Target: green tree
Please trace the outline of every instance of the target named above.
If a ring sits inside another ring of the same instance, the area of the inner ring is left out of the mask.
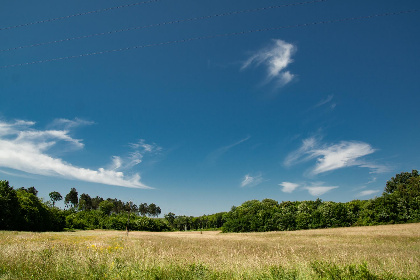
[[[37,196],[38,192],[34,186],[31,187],[27,189],[29,190],[26,190],[30,193],[35,194],[33,195]]]
[[[140,214],[143,216],[144,216],[149,213],[148,204],[146,203],[142,203],[140,204],[138,209]]]
[[[47,206],[40,201],[35,195],[24,190],[19,189],[17,192],[18,197],[20,206],[20,217],[21,219],[19,227],[20,230],[31,231],[45,231],[50,229],[50,221],[49,212]]]
[[[49,195],[50,198],[52,202],[54,208],[56,202],[61,200],[63,199],[60,193],[56,191],[52,191],[54,192],[50,192]]]
[[[91,199],[92,205],[92,209],[96,210],[97,209],[99,208],[99,204],[103,201],[105,200],[101,197],[97,196],[96,197]]]
[[[24,187],[19,188],[18,190],[22,190],[27,192],[30,193],[35,194],[33,195],[37,196],[38,192],[35,187],[31,186],[33,187],[31,187],[27,189]]]
[[[17,195],[16,191],[10,186],[8,181],[0,181],[0,230],[12,230],[17,229],[19,223],[20,209],[19,201]]]
[[[107,200],[103,200],[99,205],[99,210],[104,214],[109,216],[111,212],[114,207],[114,205],[111,201]]]
[[[92,208],[92,198],[87,194],[83,193],[80,197],[78,206],[79,210],[91,210]]]
[[[164,217],[168,222],[170,226],[174,226],[174,221],[176,217],[176,215],[174,213],[170,212],[169,213],[164,215]]]
[[[148,210],[148,215],[151,217],[156,216],[157,208],[156,204],[152,203],[150,205],[149,203]]]
[[[161,213],[161,209],[158,205],[155,210],[155,217],[158,217]]]
[[[390,194],[392,193],[402,186],[407,185],[410,179],[410,178],[415,177],[413,178],[419,177],[419,173],[418,170],[412,170],[412,172],[411,173],[407,172],[403,172],[393,177],[388,181],[387,180],[386,186],[384,192]]]
[[[78,193],[76,189],[75,188],[71,188],[70,192],[65,196],[65,200],[64,201],[66,205],[71,204],[73,208],[76,208],[78,204]]]

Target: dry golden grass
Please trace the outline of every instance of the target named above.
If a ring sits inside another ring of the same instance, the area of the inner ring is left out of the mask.
[[[311,230],[287,232],[252,233],[188,232],[167,232],[161,233],[139,232],[130,232],[128,238],[125,232],[117,231],[86,231],[51,233],[0,232],[0,279],[30,278],[26,270],[31,269],[33,275],[41,277],[45,271],[49,271],[50,279],[57,279],[59,273],[67,273],[68,277],[89,279],[107,277],[129,279],[134,271],[144,271],[156,268],[165,270],[175,267],[189,267],[193,264],[201,265],[208,270],[228,273],[225,278],[232,277],[241,278],[262,272],[271,266],[280,266],[286,269],[307,271],[301,275],[310,275],[311,265],[314,261],[330,263],[343,267],[348,265],[366,262],[370,271],[379,275],[390,273],[399,277],[409,277],[415,279],[420,276],[420,224],[397,225]]]

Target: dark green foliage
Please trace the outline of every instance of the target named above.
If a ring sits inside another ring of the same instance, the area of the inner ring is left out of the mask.
[[[49,196],[53,204],[53,208],[55,206],[55,202],[59,201],[63,199],[60,193],[55,191],[52,192],[51,193],[50,191]]]
[[[126,213],[114,214],[108,215],[100,210],[92,210],[88,211],[82,211],[70,213],[66,218],[66,227],[74,229],[102,229],[125,230],[128,222],[128,214]],[[133,214],[130,214],[130,222],[128,226],[130,230],[147,231],[155,231],[157,232],[170,230],[169,224],[160,219],[154,219]]]
[[[268,231],[277,230],[277,222],[273,218],[274,214],[280,210],[279,207],[278,202],[270,199],[265,199],[262,201],[254,200],[248,201],[237,207],[233,207],[231,211],[227,213],[225,217],[226,221],[223,227],[223,232],[237,232],[260,231]]]
[[[75,188],[71,188],[70,192],[66,195],[64,201],[66,205],[72,204],[72,207],[76,208],[78,205],[78,193],[76,189]]]
[[[12,230],[17,228],[19,224],[20,207],[17,195],[15,190],[10,186],[8,181],[0,181],[0,230]]]
[[[91,210],[92,208],[92,201],[91,197],[87,194],[83,193],[80,197],[78,206],[79,210]]]
[[[169,225],[173,227],[175,218],[176,217],[174,213],[170,212],[169,213],[164,215],[165,220],[166,219],[169,224]]]
[[[215,214],[209,215],[205,215],[197,217],[189,216],[177,216],[173,213],[169,213],[165,215],[165,218],[168,223],[173,229],[182,231],[187,230],[212,230],[221,228],[225,222],[225,217],[226,212],[221,212]]]
[[[5,230],[47,231],[61,231],[64,227],[64,216],[62,210],[54,208],[50,208],[34,195],[34,187],[31,192],[24,188],[14,190],[7,181],[0,181],[0,229]]]
[[[27,191],[27,192],[31,193],[36,196],[37,196],[38,192],[35,187],[31,186],[33,187],[28,188]]]
[[[140,203],[138,210],[141,215],[144,216],[149,213],[148,206],[148,204],[146,203],[142,203],[141,205]]]
[[[384,192],[390,194],[397,190],[398,189],[402,189],[400,188],[408,185],[411,178],[419,178],[419,174],[418,170],[412,170],[412,172],[411,173],[407,172],[403,172],[399,174],[398,174],[386,183],[386,186]]]
[[[31,187],[27,189],[23,187],[22,187],[17,190],[20,190],[25,191],[34,195],[37,196],[38,192],[35,187],[31,186],[33,187]]]
[[[44,204],[34,195],[23,190],[18,189],[17,194],[20,205],[20,215],[21,221],[19,229],[27,231],[44,231],[48,230],[49,226],[49,211],[48,207]]]
[[[99,204],[103,201],[105,200],[101,197],[97,196],[96,197],[91,199],[92,205],[92,209],[95,209],[93,210],[99,209]]]
[[[113,208],[114,208],[114,204],[110,201],[109,200],[105,200],[100,203],[99,204],[99,210],[105,215],[110,215]]]

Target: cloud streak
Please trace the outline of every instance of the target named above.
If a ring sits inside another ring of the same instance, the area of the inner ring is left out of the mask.
[[[306,183],[299,184],[290,182],[282,182],[282,183],[278,185],[282,186],[282,190],[281,191],[286,193],[290,193],[294,192],[298,188],[307,190],[312,196],[320,196],[334,189],[338,188],[338,186],[324,186],[324,182],[314,182],[309,185]]]
[[[356,196],[361,197],[366,196],[370,196],[377,193],[380,193],[380,190],[365,190],[363,191],[362,191]]]
[[[243,70],[253,65],[259,66],[264,65],[267,70],[267,74],[265,84],[275,80],[276,87],[281,87],[287,84],[292,81],[296,76],[285,69],[293,62],[292,56],[296,51],[296,47],[293,45],[282,40],[277,39],[272,41],[274,42],[269,46],[265,48],[258,51],[254,54],[242,65],[241,70]]]
[[[146,189],[150,188],[140,181],[140,175],[136,173],[132,176],[127,176],[122,172],[116,171],[117,167],[121,166],[120,158],[116,157],[113,158],[114,170],[101,168],[95,170],[74,166],[59,158],[51,157],[47,151],[58,143],[63,141],[81,150],[84,146],[80,139],[75,139],[70,136],[68,130],[49,130],[41,131],[30,128],[36,123],[21,120],[10,123],[0,121],[0,166],[22,171],[28,173],[48,176],[52,176],[89,182],[133,188],[141,188]],[[68,125],[71,121],[67,122],[62,119],[57,122],[66,124],[67,128],[74,127],[74,122],[72,125]]]
[[[310,194],[313,196],[320,196],[334,189],[338,188],[338,186],[327,186],[317,185],[314,185],[310,186],[304,187],[304,189],[308,190],[309,194]]]
[[[316,108],[317,108],[327,104],[329,104],[329,106],[332,110],[333,109],[336,107],[336,103],[330,101],[332,101],[334,97],[334,95],[329,95],[324,99],[322,100],[313,107]]]
[[[252,136],[248,136],[232,144],[225,146],[222,147],[214,151],[207,156],[207,161],[211,163],[213,163],[215,162],[222,156],[231,149],[250,139],[251,137]]]
[[[264,180],[261,174],[255,175],[257,176],[252,176],[248,174],[246,174],[243,179],[241,183],[241,187],[253,187],[258,185],[262,183]]]
[[[290,153],[285,159],[284,164],[288,166],[311,160],[316,159],[315,167],[311,170],[311,174],[315,175],[334,170],[354,166],[369,168],[372,173],[378,173],[386,171],[386,167],[362,160],[361,158],[367,155],[374,153],[376,150],[372,148],[369,144],[363,142],[353,141],[342,141],[336,144],[322,144],[315,138],[312,137],[304,140],[300,148],[295,151]]]
[[[295,189],[299,187],[299,184],[288,182],[282,182],[282,183],[278,185],[282,186],[282,192],[288,193],[292,193]]]

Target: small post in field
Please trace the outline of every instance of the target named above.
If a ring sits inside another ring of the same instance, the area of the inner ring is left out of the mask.
[[[130,213],[131,215],[131,203],[133,202],[129,201],[129,211],[127,224],[126,229],[127,238],[128,237],[129,231]]]

